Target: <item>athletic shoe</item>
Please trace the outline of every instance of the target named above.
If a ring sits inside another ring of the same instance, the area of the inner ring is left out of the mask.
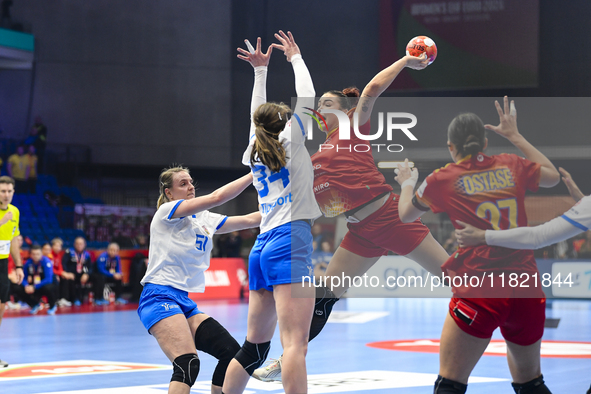
[[[9,364],[7,362],[0,360],[0,368],[5,368],[9,366]]]
[[[74,302],[74,306],[81,306],[81,302],[79,300],[75,300]]]
[[[57,304],[55,305],[51,308],[47,310],[47,314],[50,315],[55,315],[55,314],[57,310]]]
[[[8,301],[7,300],[6,305],[9,310],[20,310],[21,308],[20,304],[14,302]]]
[[[283,354],[277,359],[271,359],[267,365],[263,367],[257,369],[253,372],[252,377],[258,380],[266,382],[275,381],[281,381],[281,370],[282,360]]]
[[[30,314],[34,315],[37,314],[42,307],[42,305],[40,304],[35,305],[30,311]]]
[[[96,306],[103,306],[108,305],[111,303],[107,300],[103,299],[102,300],[98,299],[100,300],[95,300],[94,302]]]
[[[116,303],[120,305],[124,305],[128,304],[128,301],[122,298],[118,298],[116,301]]]
[[[55,303],[60,307],[71,307],[72,305],[72,303],[64,298],[62,298]]]
[[[24,302],[20,301],[22,302],[19,302],[20,308],[20,310],[23,310],[30,309],[30,306]]]

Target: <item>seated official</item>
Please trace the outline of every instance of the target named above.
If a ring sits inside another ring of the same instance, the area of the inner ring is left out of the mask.
[[[46,312],[52,315],[56,313],[57,307],[55,297],[55,287],[53,283],[53,264],[51,260],[42,254],[42,249],[40,245],[33,245],[30,252],[30,257],[24,265],[24,279],[21,285],[17,289],[18,296],[31,307],[30,314],[35,314],[40,310],[41,306],[40,302],[42,295],[46,297],[51,308]]]
[[[117,304],[127,304],[127,301],[122,298],[122,281],[121,262],[119,254],[120,250],[119,245],[113,242],[108,245],[107,252],[102,253],[96,260],[96,269],[93,277],[95,297],[95,304],[100,305],[105,305],[109,304],[109,300],[104,300],[104,287],[106,283],[112,285],[115,292],[116,300]]]

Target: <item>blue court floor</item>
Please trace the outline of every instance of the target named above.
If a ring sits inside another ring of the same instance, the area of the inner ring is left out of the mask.
[[[113,394],[120,393],[166,393],[172,369],[154,339],[145,331],[134,310],[122,310],[96,313],[44,315],[5,318],[0,329],[0,358],[12,363],[8,369],[0,370],[0,394],[55,393]],[[307,359],[310,393],[430,393],[438,370],[437,344],[448,303],[447,299],[347,299],[337,302],[333,319],[318,338],[311,343]],[[542,369],[547,383],[553,393],[584,394],[591,383],[591,301],[556,300],[548,303],[547,317],[560,320],[557,328],[547,328],[544,335],[543,353],[553,355],[542,359]],[[502,355],[484,355],[473,372],[467,393],[513,393],[502,342],[489,346],[490,353]],[[242,344],[246,331],[247,304],[214,301],[199,303],[200,309],[219,320]],[[201,373],[191,393],[209,393],[210,378],[215,366],[214,359],[201,353]],[[246,393],[282,394],[281,384],[260,382],[251,379]],[[282,353],[277,334],[273,341],[270,356],[275,358]],[[384,348],[368,347],[368,342],[397,341],[383,344]],[[496,331],[494,338],[501,339]]]

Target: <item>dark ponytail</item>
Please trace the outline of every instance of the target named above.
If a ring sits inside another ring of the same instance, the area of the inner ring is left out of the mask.
[[[284,129],[291,111],[289,107],[282,103],[278,104],[274,103],[265,103],[258,107],[253,116],[253,122],[255,126],[255,131],[256,139],[250,157],[250,161],[253,166],[258,162],[262,163],[266,166],[273,172],[279,172],[286,164],[286,151],[284,147],[278,139],[279,134]]]
[[[483,122],[478,116],[472,113],[465,113],[457,116],[453,119],[448,128],[448,139],[456,148],[460,156],[465,157],[469,155],[476,155],[484,150],[486,134]]]

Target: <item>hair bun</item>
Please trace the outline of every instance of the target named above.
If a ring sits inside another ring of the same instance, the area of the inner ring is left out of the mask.
[[[350,87],[343,89],[342,93],[346,96],[349,97],[360,97],[360,92],[358,88],[353,86],[354,87]]]

